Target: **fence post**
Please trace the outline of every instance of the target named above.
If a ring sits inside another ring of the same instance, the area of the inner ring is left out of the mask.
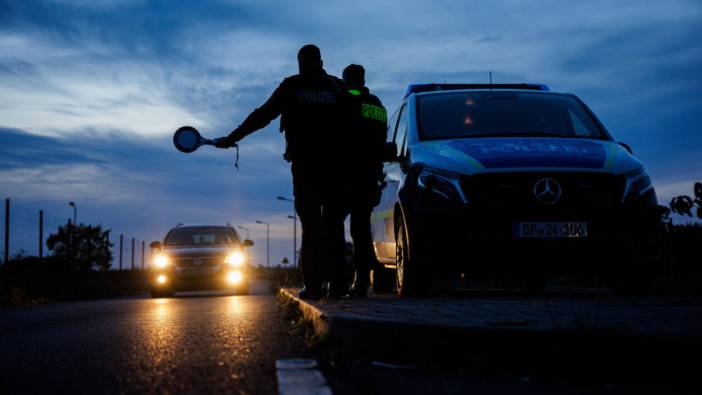
[[[110,238],[110,231],[108,230],[106,231],[105,232],[105,255],[106,257],[110,257],[109,260],[108,262],[109,266],[111,266],[113,262],[110,252],[110,246],[109,248]]]
[[[135,255],[134,251],[135,247],[135,238],[132,238],[131,243],[131,270],[134,270],[134,259]]]
[[[121,272],[122,268],[122,263],[123,245],[123,234],[120,234],[119,251],[119,269]]]
[[[68,256],[70,260],[70,264],[73,265],[75,264],[75,260],[74,256],[73,247],[74,240],[73,233],[73,228],[72,223],[70,217],[67,222],[67,227],[68,235],[67,233],[68,241],[68,247],[67,245],[68,252]]]
[[[5,201],[5,224],[4,247],[4,262],[6,265],[9,261],[9,257],[10,229],[10,200],[8,197]]]
[[[144,268],[145,256],[145,241],[142,240],[141,245],[141,270],[145,269]]]
[[[39,250],[38,248],[39,254],[39,258],[41,259],[43,258],[44,236],[44,214],[43,209],[40,209],[39,212]]]

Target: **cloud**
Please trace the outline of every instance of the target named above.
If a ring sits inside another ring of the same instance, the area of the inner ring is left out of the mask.
[[[702,5],[697,0],[642,3],[638,1],[564,3],[554,0],[535,3],[511,0],[467,4],[461,1],[359,1],[344,4],[318,0],[283,3],[264,0],[161,3],[125,0],[9,2],[0,15],[0,128],[0,182],[3,192],[49,206],[65,205],[66,198],[80,200],[85,215],[125,231],[136,229],[155,238],[175,222],[232,222],[248,224],[261,236],[257,219],[272,221],[276,255],[290,255],[284,242],[290,208],[273,198],[291,191],[288,165],[281,160],[284,144],[276,122],[243,141],[240,173],[233,170],[233,152],[204,149],[186,157],[173,151],[169,136],[179,125],[192,124],[208,137],[218,137],[235,128],[252,109],[262,104],[282,78],[296,72],[295,55],[300,46],[313,41],[321,47],[327,70],[337,75],[350,62],[366,65],[368,84],[391,111],[399,104],[407,84],[415,82],[485,82],[491,70],[496,82],[544,82],[557,91],[571,91],[583,98],[619,140],[628,142],[652,173],[661,198],[687,192],[687,184],[700,178],[702,106],[702,41]]]
[[[207,125],[206,121],[178,102],[178,92],[165,85],[162,69],[154,65],[113,58],[110,62],[93,59],[78,61],[87,55],[97,56],[95,51],[71,48],[56,52],[49,49],[50,45],[36,38],[25,36],[14,36],[0,39],[0,53],[20,54],[19,46],[29,55],[20,57],[6,56],[1,58],[0,81],[3,86],[0,98],[0,118],[5,125],[47,135],[57,135],[87,128],[110,130],[120,129],[146,136],[168,133],[187,121]]]
[[[234,169],[234,152],[203,148],[195,153],[187,155],[177,152],[168,137],[156,142],[134,135],[86,130],[63,137],[37,135],[14,129],[0,129],[0,183],[3,187],[3,198],[11,198],[14,203],[27,207],[43,208],[50,216],[61,218],[67,201],[75,201],[80,208],[81,220],[90,223],[102,223],[116,234],[124,233],[148,240],[161,238],[170,227],[179,222],[190,224],[249,224],[252,228],[254,237],[260,238],[255,221],[260,219],[272,224],[271,235],[274,245],[286,246],[291,233],[287,216],[293,212],[289,205],[275,200],[275,196],[291,194],[291,186],[288,165],[278,157],[259,158],[253,162],[249,152],[242,152],[241,172]],[[265,254],[264,246],[256,246],[256,254]]]

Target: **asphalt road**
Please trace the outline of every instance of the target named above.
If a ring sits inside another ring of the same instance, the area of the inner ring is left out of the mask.
[[[152,299],[145,297],[66,303],[0,310],[0,390],[3,394],[24,393],[237,393],[264,394],[277,393],[275,359],[305,356],[303,338],[290,335],[273,296],[265,283],[254,284],[251,296],[234,296],[223,294],[189,294],[170,299]]]
[[[532,366],[545,355],[534,354],[531,358],[510,359],[512,354],[476,355],[454,364],[446,363],[446,356],[439,353],[421,361],[399,360],[393,356],[349,357],[335,349],[307,348],[302,336],[293,334],[266,282],[252,285],[252,296],[234,296],[219,293],[193,293],[167,299],[151,299],[146,296],[105,300],[53,304],[0,310],[0,393],[174,393],[179,394],[230,393],[277,394],[276,360],[291,358],[311,358],[316,360],[334,394],[424,394],[497,393],[542,394],[563,394],[695,393],[696,386],[642,372],[622,381],[617,368],[599,378],[592,368],[608,358],[603,354],[598,362],[583,360],[577,354],[561,353],[561,357],[539,366]]]

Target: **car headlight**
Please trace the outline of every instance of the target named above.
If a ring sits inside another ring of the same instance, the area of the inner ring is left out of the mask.
[[[629,199],[634,198],[634,199],[639,198],[653,189],[653,185],[649,173],[642,167],[630,171],[625,173],[624,172],[625,180],[625,188],[622,200],[623,202]]]
[[[241,282],[243,278],[243,276],[241,272],[237,271],[233,271],[228,273],[226,278],[229,283],[232,284],[237,284]]]
[[[437,169],[424,167],[419,172],[417,179],[417,183],[419,187],[430,191],[440,196],[445,199],[464,203],[468,203],[468,200],[462,190],[460,183],[460,177],[458,174]]]
[[[170,264],[170,260],[169,259],[166,255],[160,254],[154,259],[154,264],[157,268],[161,269],[166,267]]]
[[[229,265],[237,267],[242,265],[245,261],[245,257],[243,253],[239,251],[235,251],[228,255],[225,259],[225,263],[229,264]]]

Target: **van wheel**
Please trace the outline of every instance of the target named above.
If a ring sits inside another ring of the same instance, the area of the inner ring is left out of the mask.
[[[372,272],[371,280],[371,284],[373,292],[379,293],[383,293],[392,292],[395,285],[395,280],[396,274],[394,270],[383,267],[377,266]]]
[[[430,290],[432,278],[425,273],[416,260],[411,258],[409,252],[409,246],[407,238],[406,226],[404,220],[400,219],[395,233],[396,247],[396,283],[397,293],[402,297],[414,297],[427,296]]]

